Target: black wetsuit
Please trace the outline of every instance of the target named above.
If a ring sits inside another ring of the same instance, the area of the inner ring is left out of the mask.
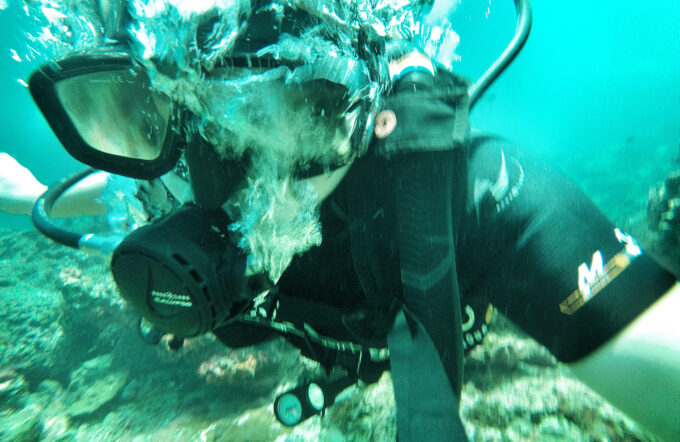
[[[547,348],[561,361],[576,361],[612,337],[672,286],[676,279],[639,250],[633,239],[615,228],[576,186],[551,168],[504,141],[484,135],[470,135],[465,143],[442,150],[442,127],[450,125],[429,99],[407,109],[419,116],[406,135],[410,145],[424,145],[422,153],[409,149],[384,156],[374,149],[354,163],[347,176],[321,207],[323,243],[294,260],[277,285],[282,297],[277,320],[308,324],[320,335],[371,346],[385,347],[397,313],[402,309],[421,322],[443,361],[454,395],[460,396],[462,348],[476,344],[486,332],[486,305],[490,303]],[[329,365],[338,361],[338,353],[311,350],[297,340],[305,353]],[[250,325],[238,333],[216,333],[232,346],[239,336],[250,335]],[[422,264],[426,279],[420,278],[418,267]],[[462,323],[468,323],[468,331],[461,336]],[[418,334],[410,319],[412,335]],[[438,267],[450,260],[456,264]],[[445,208],[441,198],[449,198]],[[453,304],[461,305],[462,313]]]

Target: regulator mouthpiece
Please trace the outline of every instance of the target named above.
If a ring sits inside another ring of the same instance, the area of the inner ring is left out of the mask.
[[[163,332],[181,336],[195,336],[217,328],[242,311],[268,282],[260,275],[246,276],[246,256],[232,242],[229,237],[230,220],[222,210],[206,210],[190,205],[156,223],[142,227],[128,235],[114,251],[111,262],[111,269],[122,296],[150,323]]]

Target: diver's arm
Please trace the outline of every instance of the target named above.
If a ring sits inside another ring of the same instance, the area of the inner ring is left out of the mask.
[[[48,188],[38,181],[30,171],[19,163],[9,154],[0,152],[0,211],[16,214],[30,215],[34,201]],[[67,191],[55,204],[52,211],[53,216],[62,217],[100,214],[105,212],[105,207],[95,201],[100,195],[106,184],[108,173],[98,173],[89,176]]]
[[[10,155],[4,152],[0,152],[0,211],[16,214],[30,214],[31,209],[35,200],[46,190],[46,186],[39,182],[31,172]]]
[[[608,342],[587,357],[568,365],[575,375],[614,405],[654,433],[668,441],[680,441],[680,326],[678,319],[680,312],[680,284],[676,283],[672,289],[646,310],[635,320]]]
[[[98,172],[88,176],[69,189],[60,197],[56,201],[52,209],[52,216],[57,217],[67,217],[85,215],[98,215],[106,212],[106,206],[96,201],[100,198],[109,177],[109,174],[105,172]]]

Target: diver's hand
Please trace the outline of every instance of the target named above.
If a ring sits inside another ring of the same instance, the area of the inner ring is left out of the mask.
[[[0,151],[0,211],[16,214],[22,214],[29,215],[36,199],[46,190],[46,186],[39,182],[32,173],[18,162],[10,155]]]

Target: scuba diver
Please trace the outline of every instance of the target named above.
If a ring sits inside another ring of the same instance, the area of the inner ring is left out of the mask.
[[[38,68],[29,79],[30,93],[60,141],[73,157],[96,169],[137,179],[147,223],[121,238],[66,231],[52,223],[51,216],[102,211],[92,196],[103,193],[107,180],[89,170],[58,183],[38,198],[31,212],[38,230],[70,247],[111,253],[111,269],[122,296],[142,317],[142,326],[180,339],[210,332],[231,348],[253,345],[281,335],[328,370],[341,366],[347,377],[309,382],[278,397],[274,412],[284,425],[294,425],[328,407],[338,392],[358,380],[374,383],[386,369],[391,371],[397,409],[398,440],[468,440],[458,411],[463,379],[463,353],[483,339],[493,306],[547,348],[589,386],[653,432],[670,440],[680,437],[680,330],[675,325],[675,312],[680,311],[680,292],[675,277],[647,256],[631,236],[616,228],[575,185],[546,165],[503,140],[476,132],[468,127],[468,111],[513,58],[528,36],[530,13],[527,1],[517,0],[518,32],[508,49],[479,81],[471,83],[432,59],[403,25],[398,32],[386,32],[367,10],[337,1],[329,11],[325,2],[256,1],[246,9],[213,8],[200,16],[185,53],[189,60],[162,56],[143,30],[168,18],[119,2],[99,9],[107,37],[98,48],[57,59]],[[43,188],[26,169],[6,156],[1,158],[29,188],[20,198],[0,200],[8,211],[24,212]],[[422,2],[418,14],[425,13],[432,2]]]

